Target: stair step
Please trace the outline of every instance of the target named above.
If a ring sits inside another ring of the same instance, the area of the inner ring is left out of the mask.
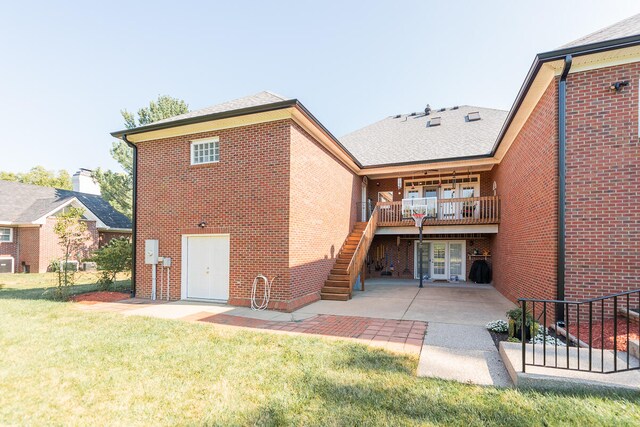
[[[342,268],[339,267],[341,266],[335,266],[338,268],[332,268],[334,269],[330,270],[330,274],[335,275],[348,275],[348,271],[347,271],[346,267]]]
[[[349,287],[339,287],[325,286],[321,289],[321,293],[332,294],[348,294],[351,292],[350,291]]]
[[[332,281],[349,281],[349,276],[345,270],[344,273],[338,274],[330,273],[327,280]]]
[[[347,257],[349,258],[337,258],[336,260],[336,264],[341,264],[348,265],[351,261],[351,257]]]
[[[347,301],[350,299],[349,295],[347,294],[337,294],[327,293],[321,292],[321,299],[326,300]]]
[[[349,281],[347,280],[326,280],[324,286],[327,287],[338,287],[342,288],[345,287],[349,288]]]

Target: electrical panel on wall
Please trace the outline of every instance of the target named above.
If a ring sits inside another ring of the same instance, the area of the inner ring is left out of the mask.
[[[158,246],[159,248],[158,240],[145,240],[145,264],[158,264]]]

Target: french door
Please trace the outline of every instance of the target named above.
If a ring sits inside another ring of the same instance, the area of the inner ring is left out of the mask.
[[[422,257],[423,275],[424,279],[463,281],[466,279],[466,262],[465,256],[466,246],[465,241],[445,241],[441,240],[433,241],[424,240],[423,243],[423,253]],[[414,277],[419,280],[419,241],[415,242],[414,270],[415,272]]]

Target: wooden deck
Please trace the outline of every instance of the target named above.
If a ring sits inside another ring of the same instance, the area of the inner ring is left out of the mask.
[[[462,225],[485,224],[498,224],[500,221],[500,200],[498,196],[485,196],[481,197],[452,199],[438,199],[436,213],[431,217],[427,217],[424,221],[424,226],[433,225]],[[400,201],[392,202],[380,202],[376,205],[378,209],[378,219],[377,226],[382,227],[405,226],[414,226],[415,222],[410,216],[410,211],[403,209],[403,203]]]

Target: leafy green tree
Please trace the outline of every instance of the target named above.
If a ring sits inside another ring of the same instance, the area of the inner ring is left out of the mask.
[[[19,182],[27,184],[71,190],[72,188],[72,183],[70,174],[65,170],[59,170],[57,174],[53,171],[48,170],[42,166],[35,166],[28,171],[30,172],[24,173],[0,172],[0,180]]]
[[[117,210],[132,218],[133,165],[132,150],[124,141],[118,140],[113,142],[110,152],[112,156],[121,166],[124,172],[97,169],[94,173],[94,177],[100,186],[102,197],[106,200]],[[151,101],[148,107],[139,108],[137,115],[122,109],[121,113],[126,128],[131,129],[188,112],[188,105],[182,100],[165,95],[158,97],[157,101]]]
[[[74,256],[78,262],[81,254],[85,247],[85,243],[89,237],[87,234],[87,225],[83,218],[84,211],[83,209],[70,206],[57,215],[54,231],[58,238],[59,244],[63,251],[63,255],[58,272],[58,285],[56,291],[56,299],[67,299],[70,287],[74,284],[75,269],[69,267],[69,262]]]

